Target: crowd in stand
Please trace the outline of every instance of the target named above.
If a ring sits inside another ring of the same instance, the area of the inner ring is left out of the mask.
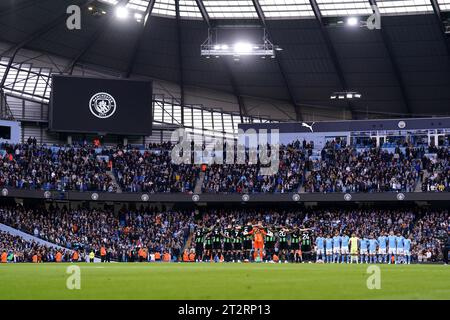
[[[270,177],[258,174],[262,165],[255,163],[235,164],[211,165],[206,171],[202,188],[203,192],[211,193],[298,192],[320,192],[324,193],[335,192],[414,192],[418,183],[424,183],[423,191],[450,191],[450,156],[449,149],[445,147],[441,148],[430,147],[427,151],[424,147],[417,148],[408,145],[389,150],[374,147],[357,149],[336,141],[328,142],[321,151],[319,156],[313,156],[310,144],[296,142],[280,147],[280,162],[278,172]],[[437,155],[430,157],[427,153]],[[428,176],[424,177],[426,171]]]
[[[13,235],[8,232],[0,231],[0,260],[2,263],[13,262],[17,263],[22,262],[54,262],[60,254],[61,261],[70,261],[71,255],[68,250],[60,250],[28,240],[16,235]]]
[[[422,160],[423,166],[429,175],[423,179],[422,187],[422,191],[427,192],[450,192],[450,150],[447,148],[430,148],[430,152],[436,154],[436,157],[428,158],[424,157]]]
[[[239,228],[260,223],[268,230],[272,231],[277,242],[273,249],[277,252],[280,245],[280,230],[287,230],[287,241],[292,241],[289,231],[305,228],[312,230],[312,244],[318,235],[353,234],[362,237],[376,236],[393,232],[412,239],[412,257],[415,262],[442,260],[442,248],[446,240],[450,221],[449,211],[444,209],[417,208],[391,209],[387,208],[361,209],[340,208],[322,209],[202,209],[198,212],[174,210],[163,208],[149,208],[137,210],[122,210],[116,214],[106,209],[98,210],[56,208],[42,209],[26,209],[21,206],[0,208],[0,222],[44,240],[78,252],[81,258],[91,252],[104,261],[114,260],[124,262],[161,260],[166,254],[170,261],[179,261],[183,259],[185,245],[191,244],[194,253],[195,238],[188,237],[200,226],[208,232],[217,227],[223,232],[228,228]],[[13,255],[15,261],[32,261],[35,255],[42,261],[55,261],[56,250],[3,233],[1,233],[0,250]],[[62,261],[70,261],[72,257],[68,251],[63,253]]]
[[[76,190],[85,191],[89,190],[114,191],[114,186],[111,179],[106,173],[109,164],[105,160],[98,159],[94,149],[90,147],[65,147],[57,150],[31,143],[12,145],[2,144],[1,148],[4,152],[0,157],[0,186],[28,189],[61,190]]]
[[[341,147],[337,148],[335,143],[327,143],[321,154],[321,159],[313,162],[313,169],[305,185],[305,192],[381,192],[394,191],[413,192],[418,180],[421,175],[421,159],[423,155],[423,151],[407,147],[403,152],[398,146],[393,153],[377,148],[371,148],[366,150],[358,151],[354,148],[350,147]]]
[[[294,144],[281,145],[279,152],[279,164],[277,172],[272,175],[261,175],[260,171],[262,167],[269,167],[256,163],[249,163],[248,159],[245,164],[216,164],[209,166],[206,172],[202,187],[202,191],[208,193],[246,193],[263,192],[274,193],[297,192],[305,177],[307,158],[311,151],[311,147],[301,147],[297,140]]]
[[[181,212],[164,209],[160,211],[154,209],[121,212],[117,215],[107,210],[97,210],[57,208],[41,209],[26,209],[21,206],[0,209],[0,222],[52,243],[87,254],[93,251],[99,255],[104,251],[108,256],[107,260],[128,261],[134,261],[139,259],[138,253],[140,249],[145,248],[146,254],[157,253],[168,253],[175,257],[179,256],[190,231],[190,224],[192,218],[189,212]]]
[[[198,175],[198,168],[192,165],[186,164],[181,164],[177,165],[171,162],[171,154],[172,146],[169,142],[157,145],[149,146],[149,149],[143,152],[137,149],[132,149],[125,152],[121,150],[112,153],[112,163],[119,183],[123,191],[130,192],[148,192],[152,193],[163,192],[193,192],[194,190]]]
[[[120,188],[125,192],[192,192],[196,182],[199,168],[185,164],[176,165],[172,163],[170,155],[171,147],[170,143],[151,145],[144,151],[131,148],[108,147],[102,148],[86,145],[77,145],[56,147],[40,146],[36,144],[34,139],[29,139],[27,143],[14,145],[2,144],[0,148],[0,187],[12,187],[22,189],[34,189],[68,191],[70,190],[85,191],[115,192]],[[107,171],[114,173],[117,183],[115,183],[112,174]]]
[[[425,192],[450,192],[450,153],[448,147],[414,147],[406,144],[389,150],[373,147],[358,149],[335,141],[327,143],[317,154],[313,154],[314,146],[310,143],[296,141],[287,145],[281,145],[279,151],[279,164],[274,175],[261,175],[261,169],[268,166],[248,159],[242,164],[214,164],[206,167],[204,179],[201,188],[204,193],[253,193],[258,192],[275,193],[298,192],[411,192],[421,190]],[[92,191],[115,192],[184,193],[193,193],[199,177],[200,169],[198,165],[184,164],[173,164],[171,157],[172,143],[166,143],[150,145],[144,150],[132,148],[88,146],[84,145],[57,147],[38,146],[32,138],[27,143],[14,145],[4,144],[0,145],[0,187],[10,187],[27,189]]]

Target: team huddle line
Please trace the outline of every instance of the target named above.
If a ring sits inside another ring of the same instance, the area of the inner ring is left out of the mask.
[[[316,228],[303,228],[297,227],[289,228],[281,226],[272,228],[264,227],[261,222],[255,225],[249,223],[243,227],[230,225],[223,229],[218,221],[213,227],[207,228],[201,224],[196,226],[195,237],[195,261],[200,262],[220,261],[229,262],[266,262],[279,263],[313,261],[315,255],[315,262],[334,263],[406,263],[411,264],[411,236],[405,238],[399,232],[396,236],[392,230],[389,234],[381,234],[377,237],[373,234],[358,237],[356,233],[352,233],[351,237],[344,233],[326,234],[319,233],[313,243],[313,233]]]

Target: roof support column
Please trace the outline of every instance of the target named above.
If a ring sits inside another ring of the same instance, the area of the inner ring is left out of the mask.
[[[438,4],[437,0],[430,0],[434,13],[436,20],[441,31],[441,35],[446,47],[447,53],[450,59],[450,45],[446,31],[445,25],[443,23],[442,17],[442,13]]]
[[[386,32],[383,27],[380,30],[380,32],[383,42],[388,54],[393,70],[394,75],[399,85],[400,90],[403,102],[405,106],[405,110],[408,115],[411,115],[411,109],[408,98],[405,84],[400,70],[398,66],[397,60],[394,54],[391,42],[389,36]],[[377,6],[376,0],[369,0],[371,6]],[[373,10],[374,14],[376,12]]]
[[[223,60],[222,60],[224,64],[225,70],[228,74],[230,80],[230,84],[232,88],[233,92],[233,93],[236,97],[238,103],[241,121],[242,122],[244,122],[244,116],[248,114],[247,113],[243,97],[241,96],[240,92],[233,75],[230,67],[227,61]],[[212,28],[211,20],[210,19],[206,9],[202,0],[196,0],[196,2],[199,8],[203,18],[208,26],[208,28]]]
[[[144,18],[143,23],[140,29],[135,42],[132,53],[129,60],[125,75],[126,78],[129,78],[131,76],[137,55],[138,52],[141,45],[142,39],[147,26],[148,24],[149,26],[149,21],[153,8],[154,8],[155,0],[151,0],[144,14]]]
[[[181,122],[183,126],[184,124],[184,114],[185,98],[184,71],[183,65],[182,46],[182,38],[180,20],[180,11],[179,0],[175,0],[176,17],[177,39],[178,54],[179,76],[180,95],[181,115]]]
[[[325,42],[328,52],[329,53],[334,67],[343,91],[349,90],[342,68],[340,64],[334,47],[329,35],[328,31],[327,31],[318,5],[316,0],[309,0],[314,13],[319,25],[320,30],[323,38]],[[347,104],[350,111],[352,119],[356,117],[352,104],[347,99]]]
[[[97,29],[93,36],[89,39],[88,43],[85,46],[69,64],[65,69],[64,72],[69,74],[72,75],[75,67],[76,65],[82,57],[86,54],[89,49],[98,39],[109,27],[112,23],[114,16],[115,15],[111,14],[106,21],[104,25]],[[118,2],[117,6],[125,5],[127,4],[129,0],[120,0],[122,1]]]
[[[288,93],[289,99],[294,108],[296,116],[296,121],[302,121],[303,119],[301,112],[301,107],[296,102],[295,96],[286,73],[283,67],[282,63],[282,59],[277,54],[275,57],[277,64],[279,70],[283,80],[284,85]],[[260,21],[262,25],[266,30],[269,39],[271,39],[270,30],[266,22],[265,16],[261,6],[258,0],[252,0],[254,6],[258,15]]]
[[[39,38],[56,27],[61,23],[65,21],[67,14],[65,11],[63,14],[59,16],[48,24],[44,26],[35,32],[30,36],[18,44],[10,48],[1,54],[3,55],[13,50],[12,55],[6,67],[5,72],[1,80],[0,85],[0,89],[3,88],[10,70],[15,58],[20,50],[33,41]],[[94,1],[92,0],[79,0],[77,4],[83,8],[84,8]]]

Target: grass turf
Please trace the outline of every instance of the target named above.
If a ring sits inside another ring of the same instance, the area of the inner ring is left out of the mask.
[[[304,264],[212,264],[208,263],[198,264],[90,264],[80,263],[81,273],[81,290],[67,290],[66,281],[69,276],[66,272],[66,267],[72,264],[52,264],[12,264],[0,265],[0,299],[226,299],[450,299],[450,266],[438,265],[381,265],[381,290],[368,290],[366,282],[370,274],[366,273],[368,265]]]

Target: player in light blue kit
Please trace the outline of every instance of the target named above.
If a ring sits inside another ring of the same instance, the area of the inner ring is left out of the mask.
[[[403,241],[404,247],[404,255],[406,259],[406,263],[409,264],[411,263],[411,236],[409,236]]]
[[[339,263],[340,258],[341,246],[341,237],[340,237],[338,232],[337,231],[335,235],[333,238],[333,263]]]
[[[350,237],[345,234],[344,233],[341,237],[341,263],[344,263],[344,258],[346,258],[346,263],[349,263],[350,258],[349,247],[349,241]]]
[[[366,264],[368,261],[368,240],[366,237],[362,237],[360,241],[360,262],[361,264],[365,262]]]
[[[331,235],[327,235],[327,238],[325,239],[326,249],[326,261],[327,263],[331,263],[332,258],[333,244],[333,239],[329,236]]]
[[[384,234],[384,231],[382,231],[382,233],[378,238],[378,254],[379,262],[386,263],[388,259],[387,252],[387,238]]]
[[[373,234],[371,234],[369,241],[369,263],[375,263],[377,262],[377,258],[376,254],[377,254],[376,250],[377,248],[378,242],[375,238]]]
[[[400,232],[397,235],[396,239],[397,253],[397,259],[395,263],[397,264],[404,263],[404,242],[405,238],[402,236]]]
[[[319,256],[321,256],[323,261],[325,262],[325,248],[324,246],[325,238],[322,237],[322,235],[318,235],[320,236],[316,238],[316,263],[319,259]]]
[[[390,231],[390,233],[388,237],[387,236],[388,244],[388,255],[389,259],[388,264],[391,264],[392,256],[393,254],[394,258],[394,263],[398,262],[397,261],[397,250],[396,243],[397,237],[395,236],[393,231]]]

